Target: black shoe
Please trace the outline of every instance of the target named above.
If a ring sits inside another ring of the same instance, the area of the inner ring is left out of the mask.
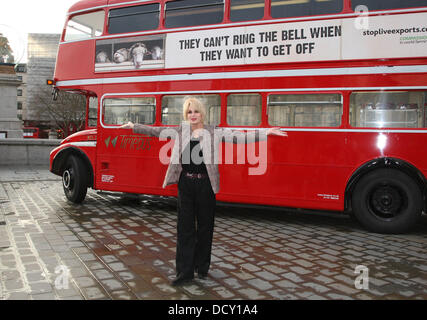
[[[202,280],[206,280],[207,278],[207,273],[198,273],[198,278]]]
[[[186,277],[183,275],[177,275],[177,276],[172,282],[172,286],[179,286],[189,282],[193,280],[193,278],[191,277]]]

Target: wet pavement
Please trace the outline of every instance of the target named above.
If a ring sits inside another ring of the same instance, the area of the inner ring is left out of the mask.
[[[1,167],[0,172],[0,299],[162,299],[198,300],[249,299],[292,299],[427,299],[427,215],[423,216],[420,225],[410,233],[403,235],[384,235],[369,233],[348,217],[316,213],[301,213],[283,210],[251,209],[221,205],[217,207],[211,268],[207,280],[196,279],[183,287],[172,287],[169,282],[175,275],[176,208],[174,199],[144,196],[139,199],[98,192],[90,189],[84,204],[74,205],[65,200],[60,179],[48,172],[46,168],[29,168]]]

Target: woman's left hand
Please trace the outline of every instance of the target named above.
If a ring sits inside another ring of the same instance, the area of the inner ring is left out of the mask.
[[[267,134],[267,136],[270,135],[274,135],[288,137],[287,132],[281,131],[279,127],[275,127],[268,129]]]

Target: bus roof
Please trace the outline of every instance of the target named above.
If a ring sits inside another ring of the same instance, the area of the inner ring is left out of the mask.
[[[68,13],[69,14],[71,14],[75,12],[83,10],[88,9],[105,6],[108,4],[108,0],[82,0],[77,2],[69,8]]]
[[[72,5],[68,11],[68,14],[72,14],[79,11],[92,9],[107,6],[111,6],[123,4],[132,4],[136,5],[139,3],[146,2],[150,0],[95,0],[79,0],[81,1],[77,1],[74,5]]]

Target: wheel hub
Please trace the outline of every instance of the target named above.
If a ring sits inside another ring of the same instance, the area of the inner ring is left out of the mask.
[[[374,190],[372,194],[371,201],[371,206],[373,210],[376,215],[382,218],[388,218],[396,216],[400,211],[401,207],[403,204],[403,200],[401,195],[397,189],[393,187],[389,186],[381,186]]]
[[[71,189],[72,185],[72,172],[71,174],[70,170],[65,170],[63,173],[63,186],[67,189]]]

